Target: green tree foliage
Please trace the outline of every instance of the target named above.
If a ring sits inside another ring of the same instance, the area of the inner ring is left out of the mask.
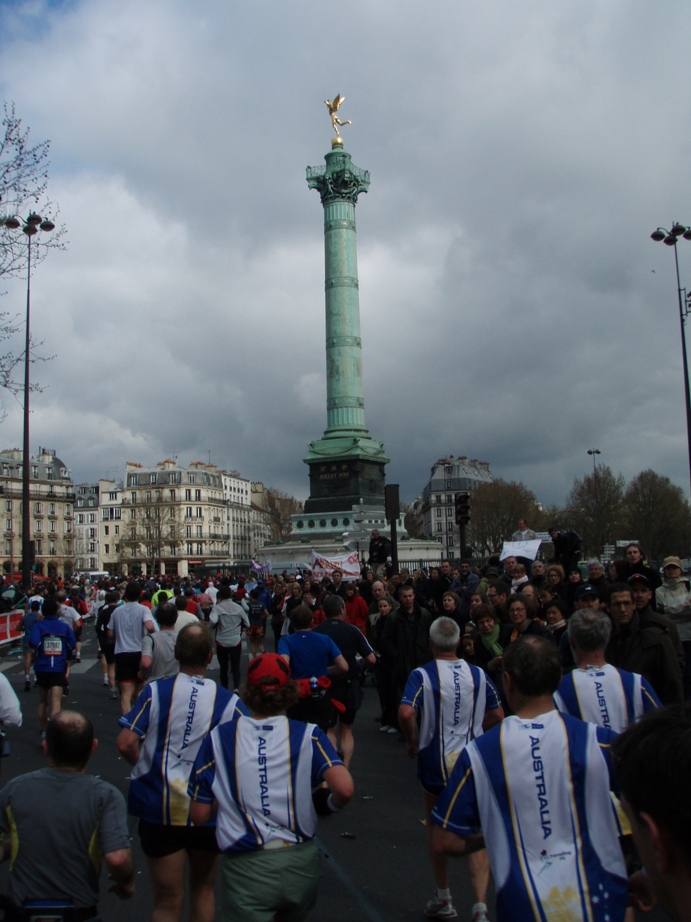
[[[629,484],[624,495],[624,522],[627,535],[641,543],[645,554],[653,560],[660,560],[668,555],[688,556],[691,543],[691,510],[683,491],[666,477],[659,475],[650,469],[637,475]]]
[[[568,527],[574,528],[583,537],[583,553],[594,556],[601,556],[605,544],[614,542],[619,536],[622,530],[624,518],[624,494],[625,480],[621,474],[615,476],[609,466],[599,464],[593,473],[576,479],[567,499],[568,515]]]
[[[468,531],[468,541],[478,556],[500,552],[504,540],[510,540],[520,518],[526,519],[531,528],[536,520],[539,512],[534,495],[525,484],[496,479],[492,483],[483,485],[470,494],[470,523]]]

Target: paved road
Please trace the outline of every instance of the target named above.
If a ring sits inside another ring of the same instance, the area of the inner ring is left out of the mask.
[[[320,922],[420,922],[425,901],[431,896],[432,882],[425,852],[422,799],[413,764],[394,735],[381,734],[374,719],[378,712],[376,689],[368,687],[355,725],[356,751],[351,767],[357,791],[349,807],[338,815],[320,821],[318,835],[325,857],[319,902],[311,918]],[[119,701],[110,699],[101,684],[101,674],[92,627],[86,627],[81,664],[73,665],[67,706],[80,710],[93,721],[100,745],[90,764],[91,771],[116,785],[127,796],[129,767],[119,756],[114,743],[118,733]],[[24,727],[10,732],[11,755],[1,763],[2,781],[43,766],[36,715],[37,692],[24,693],[21,658],[6,653],[0,657],[0,667],[17,690],[24,712]],[[101,903],[104,922],[142,922],[150,917],[151,905],[145,859],[139,849],[135,821],[130,822],[137,869],[137,896],[126,904],[105,893]],[[452,865],[452,889],[460,919],[470,919],[471,898],[464,860],[457,860]],[[668,917],[658,911],[643,917],[652,922],[661,922]],[[6,867],[0,871],[0,888],[4,885]],[[218,677],[215,661],[210,676]],[[356,838],[342,838],[343,833],[353,834]],[[248,658],[243,656],[243,674]]]

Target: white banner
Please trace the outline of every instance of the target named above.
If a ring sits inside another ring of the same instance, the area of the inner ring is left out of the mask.
[[[518,541],[504,542],[500,557],[500,561],[512,556],[519,557],[523,557],[531,560],[535,560],[541,544],[541,539],[536,540]]]
[[[330,578],[334,570],[338,569],[342,571],[344,581],[351,581],[360,578],[360,565],[358,552],[354,551],[349,554],[334,558],[328,558],[318,555],[312,548],[312,578],[319,579],[326,577]]]

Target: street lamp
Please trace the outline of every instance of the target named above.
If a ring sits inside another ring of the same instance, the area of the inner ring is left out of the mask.
[[[691,478],[691,398],[689,390],[689,375],[685,334],[685,321],[690,309],[689,300],[686,294],[686,290],[681,287],[680,281],[678,257],[676,243],[681,236],[686,240],[691,240],[691,227],[687,227],[675,222],[669,231],[659,226],[651,235],[652,240],[663,243],[674,248],[675,262],[678,296],[683,363],[687,430],[687,437],[689,461],[689,474]]]
[[[594,448],[586,451],[592,458],[593,462],[594,476],[596,473],[596,455],[600,455],[601,451]]]
[[[27,266],[26,327],[25,334],[24,389],[23,440],[22,524],[22,580],[25,590],[30,589],[32,581],[31,541],[30,524],[31,520],[30,509],[30,403],[29,399],[30,391],[30,288],[32,249],[32,239],[39,231],[52,232],[56,227],[51,220],[31,212],[25,221],[12,216],[5,218],[2,223],[10,230],[16,230],[20,228],[27,238],[28,249]]]

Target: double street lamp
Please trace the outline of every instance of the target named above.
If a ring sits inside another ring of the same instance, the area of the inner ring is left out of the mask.
[[[4,218],[1,223],[10,230],[20,230],[26,235],[28,247],[27,268],[26,323],[25,338],[24,375],[23,453],[22,512],[22,581],[26,590],[30,589],[32,583],[33,543],[31,539],[30,476],[30,321],[30,288],[32,253],[32,239],[40,231],[51,232],[56,228],[52,221],[32,212],[26,219],[20,219],[14,216]]]
[[[587,452],[591,457],[592,455],[594,475],[596,475],[596,455],[601,455],[601,451],[598,449],[594,448],[592,449],[588,449]]]
[[[681,288],[677,248],[676,244],[680,238],[691,241],[691,228],[675,222],[669,231],[659,226],[650,236],[655,242],[663,242],[674,249],[679,308],[683,363],[686,413],[688,453],[689,457],[689,474],[691,479],[691,397],[689,387],[689,375],[685,334],[685,322],[691,307],[691,296],[687,295],[686,289]]]

